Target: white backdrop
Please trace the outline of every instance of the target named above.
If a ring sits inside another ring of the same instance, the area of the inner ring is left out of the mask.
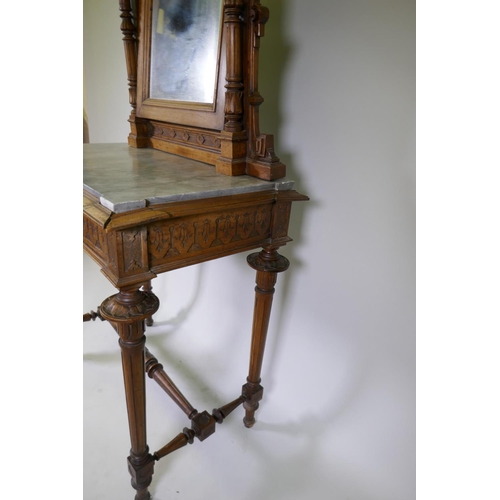
[[[179,452],[165,465],[158,463],[153,489],[156,499],[185,498],[253,499],[411,500],[415,498],[415,4],[408,0],[316,0],[312,2],[265,0],[272,13],[261,48],[262,132],[275,133],[277,154],[287,165],[288,175],[312,201],[294,205],[290,234],[294,241],[281,251],[291,262],[291,270],[279,277],[263,372],[264,397],[254,430],[245,430],[237,413],[209,440]],[[158,277],[152,284],[162,303],[156,326],[147,333],[149,345],[199,410],[209,410],[236,397],[246,376],[253,297],[253,273],[242,254]],[[129,449],[116,336],[107,324],[84,324],[85,423],[84,428],[84,499],[104,498],[103,490],[116,493],[117,484],[132,499],[124,458]],[[84,67],[90,142],[127,142],[129,109],[126,72],[117,2],[84,0]],[[182,414],[153,386],[148,384],[150,446],[158,449],[186,425]],[[84,311],[94,308],[114,290],[87,256],[84,261]],[[96,460],[104,454],[109,458],[109,474],[123,474],[116,483],[112,477],[96,479],[105,467]],[[102,421],[103,414],[113,416],[111,425]]]

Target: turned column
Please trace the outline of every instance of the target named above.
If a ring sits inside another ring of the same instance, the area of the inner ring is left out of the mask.
[[[254,414],[258,407],[263,394],[263,388],[260,384],[261,380],[261,372],[269,322],[275,285],[277,280],[277,274],[289,268],[289,261],[284,257],[278,254],[277,249],[272,247],[266,247],[259,253],[253,253],[247,257],[248,264],[257,271],[256,278],[254,314],[253,320],[251,350],[249,372],[246,383],[243,387],[242,393],[245,398],[244,406],[245,410],[244,425],[248,428],[252,427],[255,422]]]
[[[151,282],[151,280],[150,280],[145,284],[143,285],[142,290],[145,292],[151,293],[153,288]],[[149,327],[153,326],[154,322],[153,317],[151,316],[147,318],[146,319],[146,326],[150,326]]]
[[[151,482],[154,469],[154,458],[149,452],[146,436],[146,404],[144,363],[145,335],[145,320],[158,310],[159,302],[154,294],[142,291],[136,288],[120,289],[119,293],[110,297],[103,302],[100,308],[100,312],[103,318],[114,324],[120,338],[119,343],[122,355],[122,362],[131,444],[130,456],[128,458],[129,471],[132,477],[132,487],[138,491],[134,500],[147,500],[151,499],[148,487]]]

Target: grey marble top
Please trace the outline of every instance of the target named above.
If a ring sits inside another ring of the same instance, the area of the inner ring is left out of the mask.
[[[83,173],[84,189],[100,198],[101,204],[116,213],[120,213],[150,205],[176,201],[199,199],[262,191],[271,189],[286,190],[293,188],[293,182],[285,178],[275,181],[266,181],[245,175],[232,177],[216,173],[213,166],[200,162],[149,148],[134,149],[126,144],[83,144]]]

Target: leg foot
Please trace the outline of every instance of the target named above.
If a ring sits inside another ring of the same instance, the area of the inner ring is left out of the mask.
[[[135,500],[149,500],[151,497],[148,488],[151,483],[154,470],[154,459],[151,455],[147,454],[145,459],[142,464],[137,464],[132,456],[128,457],[129,471],[131,475],[131,485],[136,491]]]
[[[251,407],[246,407],[248,406],[244,405],[245,409],[245,416],[243,420],[243,422],[246,428],[252,428],[256,421],[254,417],[254,412],[258,409],[259,405],[258,402],[257,404]]]
[[[263,388],[261,385],[248,382],[248,383],[244,385],[242,389],[242,393],[245,398],[245,401],[243,405],[245,410],[245,416],[243,420],[245,427],[250,428],[255,424],[255,420],[254,416],[255,412],[259,407],[259,401],[262,400],[263,394]]]

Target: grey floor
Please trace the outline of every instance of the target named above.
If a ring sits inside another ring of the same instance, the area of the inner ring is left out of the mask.
[[[265,391],[255,427],[247,430],[242,424],[243,410],[238,408],[204,443],[198,441],[157,462],[151,490],[154,500],[194,500],[210,498],[221,500],[414,500],[415,486],[413,366],[403,367],[397,338],[389,343],[373,342],[373,327],[367,329],[366,339],[354,329],[342,333],[329,318],[342,318],[342,311],[330,312],[332,301],[316,302],[308,287],[290,286],[291,280],[300,280],[300,267],[296,266],[278,279],[262,374]],[[152,283],[161,303],[154,326],[146,331],[148,347],[157,357],[179,388],[199,411],[211,411],[238,397],[247,376],[254,294],[254,272],[246,264],[244,255],[237,255],[161,275]],[[84,416],[84,500],[114,499],[134,499],[126,462],[130,447],[117,334],[109,325],[98,321],[83,324]],[[148,443],[152,452],[161,448],[189,424],[185,415],[152,380],[147,379],[147,409]],[[107,297],[116,292],[89,257],[84,256],[84,312],[94,309]],[[348,308],[345,317],[357,318]]]
[[[155,500],[216,498],[220,500],[292,498],[309,498],[302,488],[308,488],[304,476],[313,479],[315,466],[307,439],[296,432],[296,425],[283,413],[293,410],[293,404],[283,400],[287,392],[280,395],[270,388],[258,414],[258,422],[252,430],[246,429],[242,422],[243,408],[234,411],[209,439],[184,448],[158,462],[150,490]],[[126,457],[130,448],[117,335],[109,325],[98,320],[84,324],[83,360],[84,378],[84,499],[132,499],[134,495],[126,465]],[[237,398],[245,380],[248,364],[249,334],[231,354],[231,346],[224,342],[222,351],[218,352],[213,333],[207,342],[207,332],[191,331],[184,327],[190,309],[180,307],[173,317],[157,320],[157,324],[146,331],[149,349],[159,358],[174,381],[198,410],[210,410]],[[189,423],[186,417],[154,382],[147,378],[147,392],[148,441],[152,452],[157,450],[180,432]],[[116,292],[89,257],[84,256],[84,312],[95,308],[103,299]],[[181,276],[183,281],[196,280],[196,268],[190,275],[188,270]],[[294,469],[301,470],[300,475],[294,475]]]

